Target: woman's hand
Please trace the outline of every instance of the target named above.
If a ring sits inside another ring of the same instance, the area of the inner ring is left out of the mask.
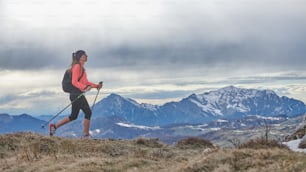
[[[99,82],[99,84],[97,86],[97,90],[100,90],[103,86],[103,82]]]

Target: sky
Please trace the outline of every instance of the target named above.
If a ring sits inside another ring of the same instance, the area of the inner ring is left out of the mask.
[[[243,88],[268,89],[275,91],[278,95],[298,99],[306,102],[306,35],[306,0],[150,0],[54,0],[50,1],[40,0],[0,0],[0,113],[18,114],[27,113],[32,115],[53,114],[59,111],[70,102],[68,96],[61,90],[61,82],[65,69],[70,66],[72,53],[82,48],[88,55],[88,61],[85,66],[89,80],[96,83],[104,80],[104,86],[99,95],[98,101],[112,93],[131,98],[141,103],[147,103],[161,105],[166,102],[177,101],[194,93],[198,94],[232,85]],[[93,89],[87,96],[89,103],[92,103],[97,91]]]

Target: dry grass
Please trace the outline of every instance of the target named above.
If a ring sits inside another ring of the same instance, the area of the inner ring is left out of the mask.
[[[267,140],[262,138],[258,138],[256,139],[249,140],[249,141],[238,146],[238,148],[243,148],[260,149],[266,149],[275,148],[286,149],[290,149],[285,145],[276,140]]]
[[[119,172],[124,171],[130,172],[155,171],[169,172],[174,171],[182,172],[197,171],[233,172],[234,171],[285,171],[305,171],[306,167],[306,154],[302,153],[296,153],[289,150],[276,147],[252,149],[248,148],[234,149],[228,149],[216,148],[208,140],[194,138],[190,138],[180,141],[177,145],[171,146],[160,143],[157,139],[147,139],[141,138],[134,140],[92,140],[70,139],[54,137],[49,137],[28,133],[15,133],[17,134],[0,135],[0,171],[10,171],[14,172],[23,171],[43,171],[47,172],[62,171],[74,171],[78,172],[91,171]]]
[[[294,153],[288,150],[275,148],[273,149],[256,149],[258,150],[250,149],[221,149],[200,161],[192,164],[192,166],[187,167],[184,171],[218,171],[252,171],[260,171],[265,172],[276,171],[280,172],[305,171],[306,169],[306,161],[305,154],[299,153]]]

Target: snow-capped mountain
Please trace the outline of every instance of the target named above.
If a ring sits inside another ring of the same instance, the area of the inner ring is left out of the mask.
[[[214,91],[198,95],[194,94],[188,97],[186,101],[190,101],[198,106],[202,108],[202,110],[216,117],[217,116],[232,117],[236,118],[240,115],[251,115],[272,116],[285,115],[289,117],[295,116],[301,114],[305,112],[305,104],[301,101],[286,97],[285,96],[281,97],[274,92],[270,90],[243,89],[241,89],[236,87],[230,86]]]
[[[284,96],[280,97],[275,92],[268,90],[244,89],[231,86],[212,91],[201,94],[193,94],[186,98],[185,98],[178,102],[171,102],[160,106],[145,104],[140,104],[131,99],[125,98],[115,94],[112,94],[96,104],[93,114],[93,118],[98,117],[117,116],[133,124],[151,126],[162,126],[172,124],[187,123],[192,124],[205,123],[219,119],[237,119],[249,115],[255,115],[271,117],[275,116],[284,115],[291,117],[306,113],[305,104],[301,101],[290,98]]]

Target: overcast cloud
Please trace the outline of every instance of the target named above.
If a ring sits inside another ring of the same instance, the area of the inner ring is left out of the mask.
[[[38,87],[34,85],[31,78],[22,79],[31,83],[21,91],[11,84],[12,80],[5,80],[1,88],[15,90],[11,93],[2,92],[0,100],[3,108],[6,102],[12,102],[14,97],[29,91],[45,88],[37,91],[43,95],[48,91],[48,96],[55,98],[49,101],[61,99],[59,84],[62,76],[62,71],[70,65],[72,52],[78,49],[85,49],[90,57],[86,67],[90,74],[90,79],[96,82],[102,79],[106,81],[105,91],[119,93],[141,100],[156,99],[179,98],[193,92],[199,92],[234,84],[246,87],[267,88],[292,91],[279,91],[285,95],[302,97],[303,89],[295,92],[289,85],[295,84],[294,88],[304,88],[306,53],[306,0],[235,0],[231,1],[221,0],[155,0],[135,0],[131,1],[117,0],[74,0],[55,0],[51,1],[35,0],[1,0],[0,5],[0,71],[5,79],[11,77],[10,70],[24,78],[23,74],[41,73],[46,74],[35,82],[46,81]],[[47,81],[44,77],[55,78],[53,82]],[[2,111],[10,111],[7,106]],[[268,81],[267,77],[274,78]],[[286,87],[281,89],[279,85]]]

